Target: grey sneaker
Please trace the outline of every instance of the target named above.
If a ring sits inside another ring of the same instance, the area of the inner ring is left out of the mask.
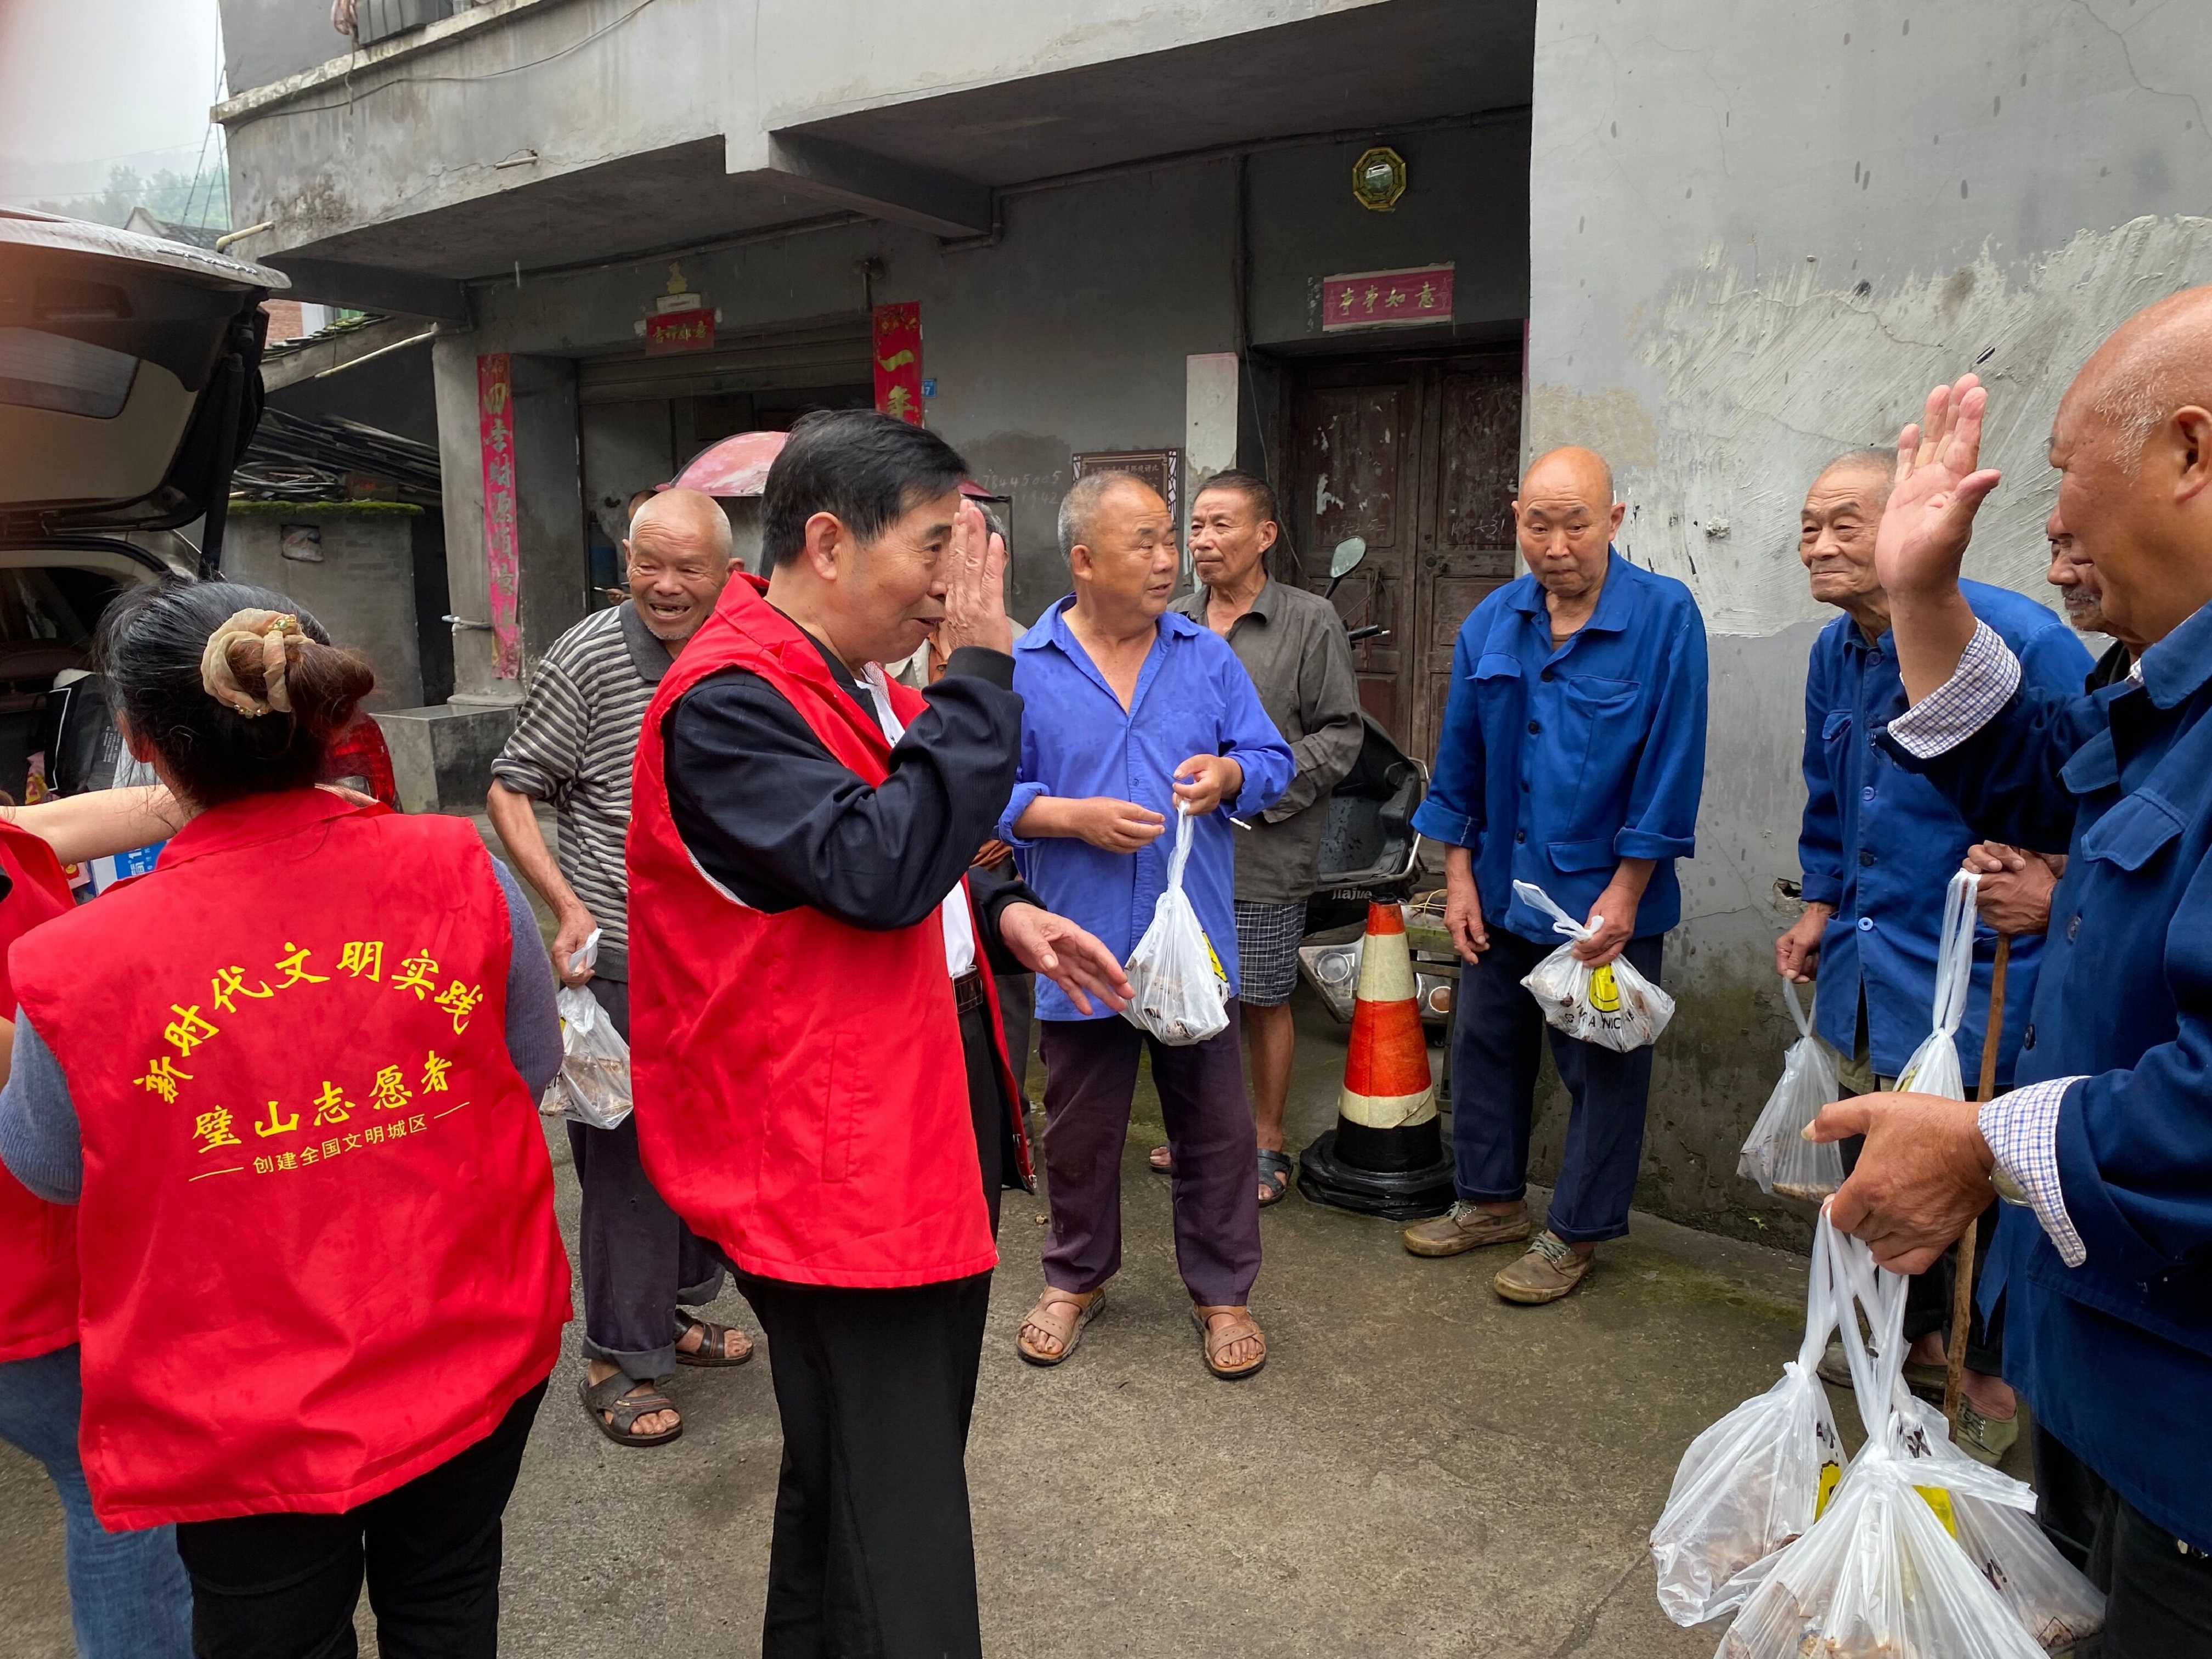
[[[1467,1201],[1460,1200],[1446,1214],[1406,1227],[1401,1234],[1406,1250],[1419,1256],[1436,1258],[1454,1255],[1486,1246],[1523,1241],[1530,1236],[1531,1224],[1526,1208],[1502,1215],[1486,1212]]]
[[[1594,1270],[1594,1255],[1578,1255],[1573,1247],[1547,1231],[1537,1237],[1528,1251],[1495,1277],[1494,1285],[1498,1295],[1509,1301],[1526,1305],[1539,1305],[1562,1299],[1588,1280]]]

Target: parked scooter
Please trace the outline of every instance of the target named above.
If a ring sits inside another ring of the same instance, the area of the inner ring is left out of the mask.
[[[1419,872],[1421,838],[1411,821],[1427,793],[1427,768],[1405,752],[1373,716],[1362,713],[1364,732],[1359,758],[1333,793],[1322,841],[1318,872],[1307,907],[1306,937],[1363,924],[1370,902],[1407,902]],[[1341,1022],[1351,1022],[1359,966],[1360,939],[1300,946],[1300,972]],[[1424,1023],[1440,1028],[1447,1023],[1457,977],[1456,957],[1415,949],[1416,996]],[[1353,537],[1338,544],[1331,558],[1329,594],[1364,559],[1364,539]],[[1380,624],[1346,629],[1352,643],[1388,634]]]

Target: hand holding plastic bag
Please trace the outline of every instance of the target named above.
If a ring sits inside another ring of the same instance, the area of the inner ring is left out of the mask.
[[[1897,1089],[1963,1101],[1965,1093],[1955,1038],[1965,1013],[1972,983],[1978,874],[1963,870],[1952,876],[1946,894],[1933,1002],[1931,1034],[1911,1056],[1898,1079]]]
[[[1874,1331],[1875,1354],[1861,1341],[1853,1301],[1851,1255],[1867,1247],[1833,1231],[1824,1212],[1820,1224],[1830,1236],[1829,1267],[1838,1321],[1868,1439],[1812,1528],[1776,1558],[1723,1638],[1716,1659],[2045,1659],[2045,1654],[1954,1536],[1955,1504],[1970,1497],[1999,1507],[2032,1508],[2033,1494],[2021,1484],[1966,1458],[1938,1459],[1927,1455],[1925,1424],[1902,1409],[1904,1278],[1862,1264],[1875,1280],[1875,1304],[1866,1309]]]
[[[632,1110],[629,1047],[587,986],[565,986],[557,992],[556,1004],[561,1021],[563,1055],[561,1070],[545,1093],[544,1109],[556,1108],[568,1120],[601,1129],[614,1129]],[[571,960],[571,969],[593,965],[600,933],[594,929]]]
[[[1170,859],[1166,887],[1158,902],[1153,919],[1126,963],[1125,970],[1133,993],[1122,1017],[1165,1043],[1180,1047],[1203,1042],[1226,1029],[1228,988],[1224,973],[1182,885],[1194,830],[1193,819],[1178,805],[1175,846]]]
[[[1546,957],[1521,983],[1534,995],[1550,1024],[1572,1036],[1625,1054],[1654,1042],[1663,1031],[1675,1010],[1673,999],[1643,976],[1624,957],[1595,969],[1575,957],[1569,944]],[[1566,915],[1540,887],[1516,880],[1513,890],[1524,902],[1553,917],[1553,931],[1577,943],[1590,937],[1592,930]]]
[[[2059,1553],[2027,1510],[1956,1491],[1950,1495],[1949,1522],[1956,1539],[1984,1580],[1996,1589],[2025,1632],[2046,1652],[2058,1653],[2103,1628],[2106,1597]],[[1908,1456],[1954,1468],[1979,1468],[1948,1437],[1948,1425],[1940,1411],[1911,1395],[1899,1377],[1892,1399],[1904,1426],[1903,1446]],[[1871,1255],[1862,1245],[1839,1259],[1838,1266],[1863,1304],[1876,1299]],[[2027,1488],[2021,1488],[2022,1501],[2033,1502]]]
[[[1650,1535],[1661,1607],[1678,1625],[1692,1626],[1730,1612],[1744,1602],[1778,1552],[1810,1528],[1843,1471],[1845,1460],[1829,1401],[1814,1370],[1837,1321],[1826,1256],[1830,1230],[1824,1227],[1815,1236],[1804,1337],[1798,1355],[1772,1389],[1738,1407],[1697,1437],[1680,1461],[1666,1505]]]
[[[1839,1097],[1834,1052],[1813,1030],[1810,1018],[1801,1005],[1796,986],[1785,977],[1782,986],[1801,1037],[1786,1053],[1784,1072],[1741,1148],[1737,1173],[1756,1182],[1762,1192],[1816,1200],[1837,1191],[1844,1178],[1840,1144],[1808,1142],[1801,1133],[1821,1108]]]

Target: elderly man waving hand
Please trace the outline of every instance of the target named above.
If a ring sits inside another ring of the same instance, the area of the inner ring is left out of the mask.
[[[1459,1200],[1447,1215],[1407,1229],[1404,1243],[1413,1254],[1437,1257],[1531,1237],[1524,1188],[1544,1012],[1520,981],[1559,944],[1549,919],[1516,896],[1514,882],[1530,882],[1596,931],[1575,952],[1594,964],[1624,956],[1654,984],[1660,980],[1662,934],[1680,918],[1674,859],[1691,854],[1704,770],[1707,659],[1702,617],[1683,584],[1626,563],[1609,545],[1623,514],[1605,461],[1586,448],[1553,450],[1530,465],[1515,506],[1517,541],[1532,573],[1489,595],[1462,627],[1432,790],[1413,821],[1420,832],[1447,845],[1447,922],[1467,968],[1455,1013],[1454,1138]],[[1640,1157],[1651,1060],[1648,1047],[1621,1054],[1553,1031],[1551,1049],[1574,1104],[1546,1231],[1493,1281],[1504,1299],[1534,1305],[1566,1297],[1590,1275],[1595,1243],[1624,1236]]]
[[[1820,1139],[1868,1136],[1856,1170],[1832,1203],[1835,1222],[1866,1238],[1884,1266],[1920,1271],[1996,1193],[2024,1202],[2005,1207],[1983,1289],[1984,1305],[2005,1298],[2008,1376],[2033,1407],[2040,1519],[2110,1589],[2104,1652],[2112,1659],[2202,1659],[2212,1653],[2212,288],[2197,288],[2139,313],[2099,349],[2061,402],[2050,437],[2061,521],[2098,574],[2111,623],[2145,647],[2125,680],[2087,695],[2057,696],[2030,684],[2014,651],[1972,610],[1958,580],[1976,509],[1999,478],[1978,465],[1986,394],[1972,376],[1930,393],[1925,424],[1905,429],[1898,478],[1877,536],[1876,568],[1889,597],[1908,710],[1889,721],[1885,742],[1951,798],[1976,831],[2015,845],[2069,848],[2013,1090],[1978,1107],[1912,1093],[1853,1099],[1826,1108],[1811,1131]]]

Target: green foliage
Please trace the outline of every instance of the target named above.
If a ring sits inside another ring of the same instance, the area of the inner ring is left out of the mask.
[[[222,230],[230,228],[227,170],[217,158],[211,158],[196,182],[191,175],[164,168],[144,179],[135,169],[119,165],[111,168],[106,188],[99,193],[61,200],[43,200],[32,204],[37,210],[121,228],[137,206],[168,223]]]

